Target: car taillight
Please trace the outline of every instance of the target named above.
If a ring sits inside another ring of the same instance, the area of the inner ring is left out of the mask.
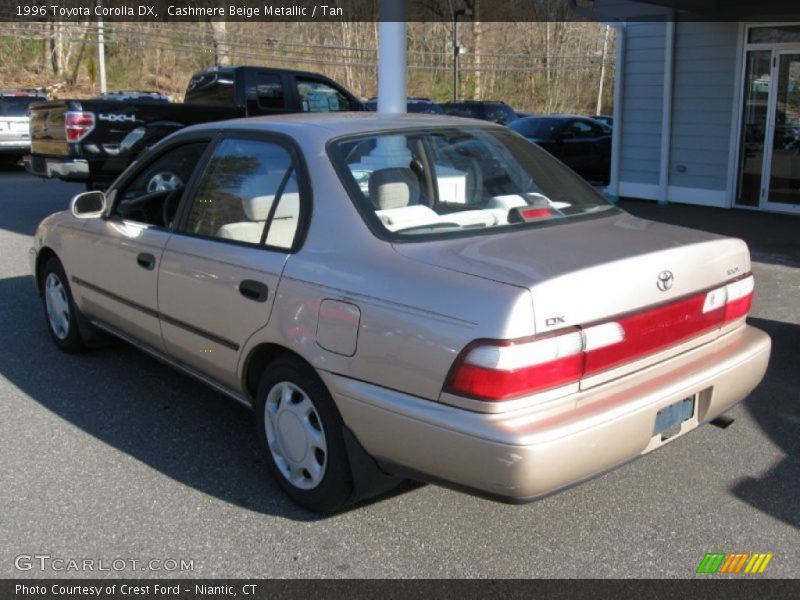
[[[445,386],[446,392],[487,401],[500,401],[524,396],[580,381],[583,377],[595,374],[659,351],[746,316],[751,307],[754,285],[752,275],[747,276],[710,291],[635,313],[619,317],[611,321],[579,327],[571,327],[554,333],[517,340],[479,340],[468,345],[454,362]]]
[[[66,140],[69,142],[76,142],[81,140],[93,130],[95,123],[94,113],[81,111],[67,111],[65,114],[65,120]]]

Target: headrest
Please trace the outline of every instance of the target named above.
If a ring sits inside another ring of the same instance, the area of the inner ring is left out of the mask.
[[[419,182],[413,171],[409,168],[386,168],[372,172],[368,184],[369,197],[378,210],[383,210],[403,207],[418,203],[420,192]]]
[[[273,171],[266,173],[247,176],[242,183],[240,190],[243,211],[250,221],[265,221],[268,217],[274,198],[274,194],[278,189],[285,173],[280,171]],[[287,182],[284,192],[296,192],[296,184],[293,177]]]

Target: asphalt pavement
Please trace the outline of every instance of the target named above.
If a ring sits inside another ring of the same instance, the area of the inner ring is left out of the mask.
[[[64,209],[81,186],[33,179],[17,168],[0,169],[0,550],[0,577],[514,577],[693,577],[706,552],[769,552],[775,555],[762,577],[798,577],[800,563],[800,218],[699,208],[627,202],[622,206],[640,215],[744,237],[752,245],[757,289],[751,322],[773,336],[773,356],[766,379],[747,400],[728,413],[736,421],[725,430],[707,425],[674,443],[599,478],[537,502],[520,506],[499,504],[430,485],[407,484],[393,494],[332,517],[318,517],[293,506],[269,478],[260,457],[251,413],[215,392],[123,344],[78,356],[62,355],[49,339],[40,303],[28,271],[27,255],[37,223],[49,213]],[[68,570],[70,560],[92,560],[93,570]]]

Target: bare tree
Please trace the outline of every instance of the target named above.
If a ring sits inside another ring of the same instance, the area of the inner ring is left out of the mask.
[[[226,65],[230,64],[230,49],[227,30],[226,21],[222,20],[211,20],[210,25],[215,59],[215,63],[219,65]]]

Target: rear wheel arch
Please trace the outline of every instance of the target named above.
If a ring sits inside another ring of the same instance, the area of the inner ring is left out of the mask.
[[[356,436],[348,427],[339,413],[342,428],[329,432],[332,436],[341,434],[348,466],[350,480],[356,495],[350,500],[371,498],[383,494],[397,486],[403,479],[385,472],[379,467],[375,460],[364,448]],[[294,361],[300,367],[306,367],[315,374],[320,386],[326,387],[313,364],[297,353],[282,345],[271,343],[262,343],[251,351],[245,363],[244,374],[245,387],[257,415],[259,414],[259,386],[270,365],[279,365]],[[330,399],[333,408],[338,414],[338,407],[332,395]]]
[[[250,400],[254,403],[257,396],[258,388],[261,377],[269,364],[282,357],[292,357],[305,363],[314,370],[314,367],[307,360],[300,355],[286,347],[279,344],[271,343],[262,343],[251,350],[244,364],[244,373],[243,378],[244,388]]]

